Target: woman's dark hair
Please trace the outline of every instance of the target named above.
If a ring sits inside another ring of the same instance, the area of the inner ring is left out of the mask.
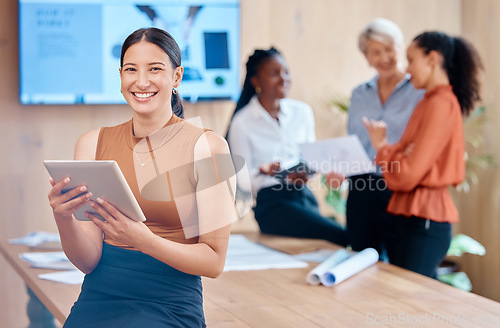
[[[256,93],[255,87],[251,84],[251,78],[257,75],[259,69],[262,64],[274,56],[281,56],[281,54],[278,50],[273,47],[267,50],[257,49],[254,52],[249,58],[246,64],[246,74],[242,90],[234,111],[230,120],[229,125],[231,124],[232,119],[239,110],[248,104],[250,100]],[[228,139],[229,127],[226,133],[226,139]]]
[[[431,51],[435,51],[439,53],[443,56],[443,67],[447,73],[451,85],[461,107],[462,114],[467,117],[474,108],[475,102],[480,101],[480,95],[479,70],[483,69],[482,62],[475,48],[468,42],[460,37],[453,37],[441,32],[434,31],[423,33],[414,38],[414,41],[419,48],[423,49],[427,55]]]
[[[156,45],[162,49],[168,56],[173,67],[176,68],[181,65],[181,52],[178,45],[172,36],[167,32],[161,29],[155,28],[141,28],[129,35],[124,42],[121,50],[120,63],[120,67],[123,67],[123,60],[125,52],[127,51],[129,47],[141,41],[146,41]],[[171,103],[173,113],[177,116],[183,118],[183,108],[179,94],[172,94]]]
[[[246,105],[248,104],[250,100],[256,93],[255,87],[251,84],[251,78],[257,75],[259,69],[262,64],[269,59],[274,56],[281,56],[281,54],[278,50],[273,47],[269,48],[271,49],[265,50],[257,49],[249,58],[246,64],[246,74],[242,90],[233,115]]]

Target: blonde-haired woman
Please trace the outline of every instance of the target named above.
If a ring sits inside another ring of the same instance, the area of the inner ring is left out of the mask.
[[[359,37],[359,49],[364,55],[369,65],[376,70],[376,75],[371,79],[357,86],[352,92],[351,103],[349,110],[348,132],[358,136],[370,158],[374,158],[376,153],[370,142],[369,136],[363,124],[363,116],[371,119],[382,120],[387,123],[387,136],[391,143],[397,142],[404,131],[409,118],[418,102],[423,97],[423,92],[415,89],[410,82],[410,78],[403,70],[403,55],[404,44],[403,35],[399,27],[393,22],[383,18],[377,18],[370,22],[362,31]],[[392,193],[388,190],[379,167],[375,173],[356,176],[351,177],[346,216],[348,234],[352,248],[357,251],[370,247],[377,249],[381,255],[386,252],[390,259],[391,251],[394,247],[394,235],[393,231],[395,216],[387,213],[386,208]]]

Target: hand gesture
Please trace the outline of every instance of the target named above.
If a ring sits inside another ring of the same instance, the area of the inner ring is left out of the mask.
[[[325,181],[328,186],[333,189],[337,189],[340,188],[340,187],[345,180],[346,178],[345,176],[339,173],[333,171],[326,174],[325,175]]]
[[[368,132],[373,148],[377,151],[388,143],[386,135],[387,135],[387,127],[385,122],[373,120],[369,120],[365,117],[363,117],[363,123]]]
[[[259,167],[259,170],[261,174],[272,176],[274,175],[281,170],[281,167],[279,162],[274,162],[266,164],[265,164]]]
[[[416,144],[412,143],[407,146],[406,147],[403,152],[404,156],[407,157],[412,153],[415,147],[415,145]]]
[[[301,186],[307,183],[309,177],[307,173],[302,171],[298,171],[300,172],[293,172],[288,174],[286,178],[286,179],[288,183],[293,183],[294,185]]]

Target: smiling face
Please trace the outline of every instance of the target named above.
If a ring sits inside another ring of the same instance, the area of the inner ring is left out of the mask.
[[[366,46],[364,52],[366,58],[369,64],[376,69],[380,77],[390,76],[396,73],[398,69],[397,65],[398,63],[398,53],[391,41],[386,43],[370,39],[366,41]]]
[[[169,57],[161,48],[154,44],[146,41],[141,41],[130,46],[126,51],[123,58],[123,65],[120,71],[121,81],[121,91],[128,104],[133,108],[135,112],[147,114],[167,109],[171,109],[171,99],[173,87],[178,87],[182,79],[183,70],[182,66],[175,68],[172,65]]]
[[[432,60],[431,56],[425,53],[423,49],[417,46],[416,42],[412,42],[407,50],[407,54],[408,62],[407,71],[411,76],[410,80],[413,85],[416,89],[427,89],[431,83],[431,79],[433,71]]]
[[[290,86],[290,77],[288,72],[288,68],[282,56],[278,55],[274,55],[262,63],[259,67],[256,76],[252,77],[252,83],[255,88],[260,88],[261,90],[259,96],[274,100],[281,99],[286,97]]]

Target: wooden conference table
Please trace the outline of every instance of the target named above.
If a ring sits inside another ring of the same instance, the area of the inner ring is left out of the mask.
[[[312,264],[307,268],[224,272],[216,279],[203,278],[205,315],[208,327],[302,327],[463,327],[500,327],[500,303],[474,294],[465,292],[445,284],[391,265],[380,262],[333,287],[309,286],[305,280],[307,273],[317,264]],[[28,263],[18,258],[20,253],[34,250],[26,246],[12,245],[2,242],[0,249],[7,260],[39,298],[60,322],[64,322],[79,293],[80,286],[63,284],[39,279],[38,274],[52,271],[31,268]],[[335,249],[339,247],[325,241],[279,237],[250,233],[247,237],[272,248],[292,254],[326,248]]]

